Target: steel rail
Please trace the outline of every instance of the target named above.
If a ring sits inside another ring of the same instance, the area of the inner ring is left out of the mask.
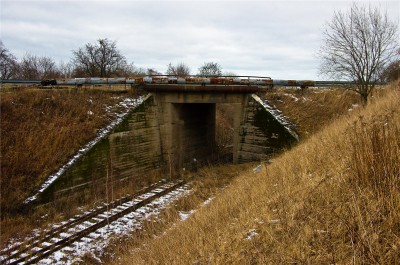
[[[107,205],[102,206],[94,211],[75,218],[71,218],[68,222],[60,226],[47,231],[44,237],[38,236],[27,241],[21,245],[1,251],[1,255],[5,255],[8,253],[13,253],[1,261],[2,264],[18,264],[22,263],[27,264],[33,264],[50,255],[56,251],[65,247],[85,236],[129,213],[172,191],[185,184],[186,182],[182,180],[176,182],[160,183],[152,185],[133,195],[127,196],[113,202]],[[75,228],[87,221],[92,220],[97,217],[99,221],[73,234],[63,238],[59,236],[63,233],[67,233],[70,229]],[[120,207],[125,203],[133,202],[139,195],[139,197],[149,193],[154,193],[154,194],[121,210],[117,208]],[[44,247],[43,244],[54,238],[62,238],[58,241]],[[100,218],[99,216],[105,213],[109,213],[115,211],[117,212],[105,218]],[[33,249],[38,248],[37,251]],[[155,191],[161,189],[161,191]],[[59,235],[58,237],[54,236]]]
[[[102,212],[104,212],[111,207],[116,207],[144,193],[146,193],[162,185],[164,182],[160,181],[145,188],[131,195],[127,195],[112,202],[108,204],[101,206],[97,207],[97,209],[82,215],[77,215],[71,218],[64,224],[46,231],[46,236],[44,237],[40,235],[31,238],[25,241],[23,245],[29,244],[29,246],[35,246],[39,244],[43,241],[49,240],[52,236],[63,231],[68,229],[74,225],[85,221],[97,215]],[[28,248],[21,249],[21,246],[15,246],[4,250],[0,250],[0,256],[6,255],[7,253],[11,253],[19,249],[19,252],[25,252]],[[16,253],[8,257],[11,258],[16,257],[17,253]]]

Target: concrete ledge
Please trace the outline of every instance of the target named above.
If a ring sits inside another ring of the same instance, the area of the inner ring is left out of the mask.
[[[261,89],[257,86],[243,85],[188,85],[166,84],[145,84],[141,88],[149,92],[196,92],[219,93],[254,93],[259,91]]]

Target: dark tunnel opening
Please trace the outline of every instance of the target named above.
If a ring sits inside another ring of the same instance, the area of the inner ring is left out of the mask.
[[[173,134],[174,140],[172,144],[175,152],[179,153],[179,158],[176,164],[180,169],[186,168],[190,169],[209,162],[212,158],[215,152],[215,122],[216,104],[212,103],[173,103],[174,114],[175,119],[173,122]]]

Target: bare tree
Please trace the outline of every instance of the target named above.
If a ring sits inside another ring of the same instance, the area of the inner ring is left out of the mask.
[[[50,57],[42,56],[42,57],[26,53],[19,63],[18,66],[18,78],[28,80],[36,80],[51,79],[59,76],[59,72],[54,61]]]
[[[129,67],[127,63],[125,58],[117,48],[115,41],[111,41],[107,39],[98,39],[96,43],[87,43],[84,48],[80,48],[76,51],[73,51],[73,61],[76,68],[76,72],[84,73],[86,76],[95,77],[108,77],[119,76],[124,75]]]
[[[229,72],[225,72],[221,75],[225,76],[234,77],[232,76],[237,76],[237,74],[233,72],[231,72],[227,71]]]
[[[150,75],[161,75],[161,73],[155,69],[153,68],[147,68],[147,70],[145,70],[141,71],[145,74]]]
[[[39,78],[42,79],[52,79],[58,76],[59,76],[59,71],[56,65],[56,64],[52,58],[44,56],[40,57],[38,57],[38,63],[39,69],[38,67],[39,74]]]
[[[180,63],[175,66],[174,66],[170,63],[168,66],[166,73],[168,75],[172,75],[176,76],[183,77],[190,75],[190,68],[186,65],[184,63]]]
[[[381,77],[382,81],[388,82],[395,81],[399,79],[400,79],[400,59],[397,60],[392,62],[385,68],[385,69],[382,73]]]
[[[5,48],[2,41],[0,39],[0,79],[8,79],[15,78],[16,76],[17,65],[17,61],[15,56],[9,52],[9,50]]]
[[[359,93],[363,104],[366,104],[369,96],[379,79],[382,71],[394,58],[398,49],[397,36],[397,28],[396,24],[390,21],[387,14],[382,14],[377,8],[358,6],[354,3],[349,12],[335,12],[331,22],[327,24],[326,28],[323,35],[323,44],[319,53],[322,60],[320,68],[321,73],[332,78],[339,79],[343,79],[357,82],[357,86],[352,89]]]
[[[199,72],[198,75],[201,76],[221,76],[222,74],[221,66],[217,63],[213,62],[205,62],[204,65],[199,68]]]
[[[60,74],[60,77],[65,78],[71,78],[73,76],[74,72],[74,66],[72,62],[68,62],[66,63],[62,61],[61,61],[58,66]]]
[[[121,67],[116,71],[114,75],[117,76],[123,77],[136,76],[139,70],[135,67],[133,63],[128,64],[127,62],[126,64]]]

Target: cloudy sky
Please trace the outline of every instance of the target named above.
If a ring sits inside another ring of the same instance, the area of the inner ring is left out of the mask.
[[[335,11],[349,9],[352,1],[189,1],[146,1],[110,0],[106,1],[82,0],[57,1],[43,0],[39,1],[1,0],[1,39],[6,48],[19,59],[26,53],[53,58],[57,62],[67,62],[71,59],[73,51],[100,38],[107,38],[117,42],[117,46],[123,55],[137,67],[152,68],[164,73],[169,63],[175,64],[183,62],[191,68],[192,74],[196,74],[203,63],[209,61],[218,62],[224,70],[241,75],[252,75],[269,76],[276,79],[322,79],[318,74],[319,61],[316,54],[320,47],[322,32],[326,23],[331,19]],[[360,4],[378,6],[383,10],[387,10],[389,17],[399,24],[400,1],[359,2]]]

